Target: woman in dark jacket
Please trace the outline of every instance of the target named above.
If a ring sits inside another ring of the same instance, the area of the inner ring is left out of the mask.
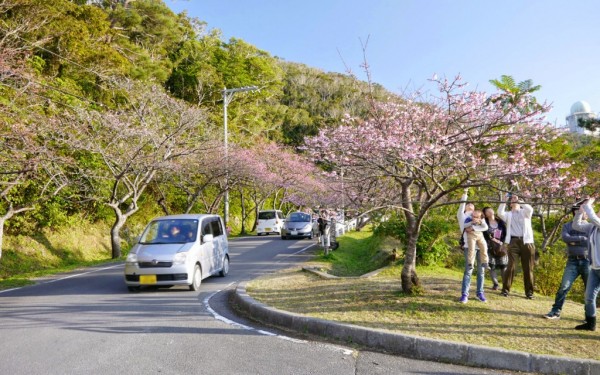
[[[486,239],[489,251],[489,259],[490,273],[493,283],[493,290],[497,290],[499,285],[496,270],[499,270],[502,278],[508,262],[508,255],[507,253],[501,256],[495,256],[492,249],[500,246],[504,243],[506,232],[506,226],[505,222],[496,216],[493,209],[490,207],[485,207],[483,210],[484,217],[488,226],[488,231],[484,232],[484,238]]]

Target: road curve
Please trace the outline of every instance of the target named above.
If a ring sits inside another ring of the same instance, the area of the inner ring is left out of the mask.
[[[130,374],[332,374],[507,374],[502,372],[420,361],[316,342],[294,339],[260,327],[253,327],[254,323],[236,316],[228,307],[226,290],[239,283],[310,259],[312,240],[283,241],[278,236],[244,238],[230,241],[231,272],[226,278],[214,277],[204,280],[198,293],[182,287],[163,289],[147,288],[138,293],[129,293],[123,282],[123,264],[101,266],[50,277],[31,286],[0,292],[0,374],[114,374],[126,372]]]

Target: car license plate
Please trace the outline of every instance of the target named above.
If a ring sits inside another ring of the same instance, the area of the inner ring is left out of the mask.
[[[291,230],[290,235],[298,235],[298,232],[296,231],[292,231]]]
[[[265,228],[266,233],[267,232],[271,232],[272,230],[272,228]]]
[[[140,284],[156,284],[157,280],[157,279],[156,275],[140,275],[140,279],[139,280]]]

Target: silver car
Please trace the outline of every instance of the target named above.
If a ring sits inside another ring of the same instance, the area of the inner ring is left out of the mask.
[[[281,233],[281,238],[285,239],[293,237],[307,238],[312,239],[313,237],[313,226],[312,219],[311,215],[301,212],[291,212],[287,217],[282,228]]]
[[[224,228],[223,221],[218,215],[198,214],[185,214],[160,217],[150,222],[144,231],[138,243],[134,245],[126,259],[124,276],[126,285],[130,291],[136,291],[142,286],[157,286],[188,285],[189,289],[194,291],[198,290],[201,284],[201,280],[215,274],[226,276],[229,271],[229,260],[227,234]]]

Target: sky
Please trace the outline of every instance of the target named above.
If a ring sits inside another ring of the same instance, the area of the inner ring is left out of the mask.
[[[497,1],[475,0],[197,0],[164,0],[175,13],[184,12],[207,23],[207,29],[220,29],[225,41],[232,37],[239,38],[284,60],[301,63],[324,71],[346,73],[349,69],[361,79],[367,79],[361,65],[366,58],[373,81],[396,93],[430,88],[427,80],[434,75],[451,78],[459,74],[471,89],[494,92],[489,80],[510,74],[517,82],[529,79],[543,88],[535,94],[539,101],[551,103],[553,108],[548,114],[548,121],[562,127],[572,104],[580,100],[588,102],[594,112],[600,113],[600,0],[507,0]]]

